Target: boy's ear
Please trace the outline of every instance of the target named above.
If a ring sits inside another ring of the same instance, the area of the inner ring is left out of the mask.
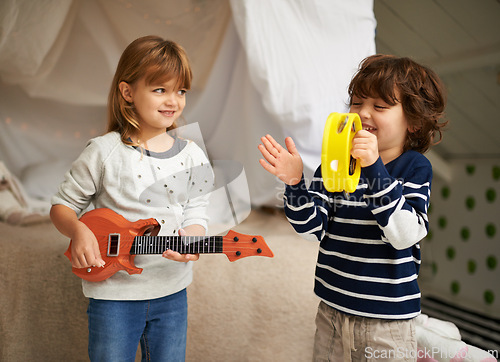
[[[123,81],[119,83],[119,89],[122,96],[127,102],[132,103],[133,103],[132,90],[131,86],[127,83]]]
[[[414,123],[412,124],[408,123],[408,132],[410,133],[414,133],[420,131],[422,127],[422,126],[423,125]]]

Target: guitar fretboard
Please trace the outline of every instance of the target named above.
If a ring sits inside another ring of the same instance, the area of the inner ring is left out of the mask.
[[[130,254],[134,255],[151,254],[161,254],[168,249],[184,254],[223,253],[223,236],[136,236],[131,247]]]

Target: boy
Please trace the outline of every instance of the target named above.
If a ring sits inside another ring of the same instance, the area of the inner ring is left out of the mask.
[[[417,350],[414,319],[420,312],[420,293],[417,282],[420,260],[419,241],[426,236],[428,228],[427,210],[429,201],[432,170],[430,163],[422,154],[433,144],[435,133],[439,133],[441,140],[441,130],[445,123],[440,122],[446,103],[443,85],[434,72],[409,59],[383,55],[374,55],[365,59],[349,85],[350,112],[359,114],[364,128],[354,136],[351,155],[359,160],[362,170],[359,184],[354,194],[330,193],[324,187],[319,166],[308,190],[304,181],[302,161],[291,138],[285,140],[286,150],[269,135],[263,137],[259,148],[264,158],[259,161],[265,169],[285,182],[285,214],[297,233],[320,241],[315,280],[315,292],[321,300],[316,319],[316,332],[313,359],[317,361],[369,360],[373,357],[387,357],[394,360],[416,360]]]

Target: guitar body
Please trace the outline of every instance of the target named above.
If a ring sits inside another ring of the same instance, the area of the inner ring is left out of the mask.
[[[80,218],[80,221],[90,228],[96,237],[98,242],[102,259],[105,261],[105,265],[101,268],[94,267],[90,268],[72,268],[73,273],[83,279],[94,282],[105,280],[120,270],[125,270],[130,274],[138,274],[142,272],[142,269],[135,266],[134,261],[135,255],[130,255],[130,250],[135,237],[159,229],[158,222],[152,218],[139,220],[135,222],[131,222],[115,212],[109,209],[102,208],[89,211]],[[117,256],[108,256],[108,240],[110,233],[116,234],[120,234],[120,242]],[[69,247],[65,254],[71,262],[71,242]]]

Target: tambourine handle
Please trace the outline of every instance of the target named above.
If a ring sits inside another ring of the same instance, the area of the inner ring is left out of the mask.
[[[325,126],[323,137],[321,161],[321,167],[323,182],[326,190],[332,192],[345,191],[350,193],[355,191],[359,181],[361,169],[359,161],[353,158],[350,153],[352,148],[352,141],[356,132],[362,128],[361,120],[358,114],[354,113],[331,113],[327,119]]]

